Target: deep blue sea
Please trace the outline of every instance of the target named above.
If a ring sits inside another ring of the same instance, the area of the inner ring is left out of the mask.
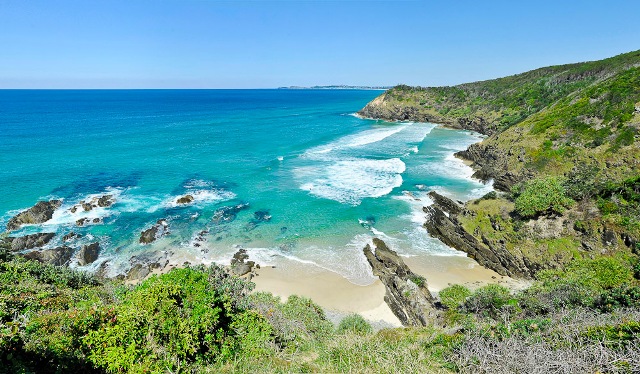
[[[102,250],[99,261],[87,267],[88,271],[109,260],[114,271],[125,270],[129,257],[151,251],[165,251],[191,262],[227,262],[239,247],[246,248],[251,258],[262,264],[278,264],[282,258],[335,271],[356,284],[370,284],[372,276],[361,249],[376,234],[404,255],[437,254],[447,256],[460,254],[429,237],[421,225],[425,219],[420,207],[429,203],[426,193],[433,188],[460,200],[484,194],[492,188],[471,179],[472,171],[452,154],[481,139],[480,135],[465,131],[450,130],[423,123],[392,123],[358,118],[354,114],[382,91],[350,90],[0,90],[0,226],[3,230],[10,217],[41,200],[59,198],[65,202],[45,224],[26,226],[11,235],[50,231],[59,234],[51,246],[61,245],[61,236],[71,231],[84,235],[74,246],[99,240]],[[140,233],[161,218],[168,219],[170,233],[149,246],[137,243]],[[110,207],[72,213],[69,209],[80,201],[107,194],[115,195],[116,203]],[[220,208],[249,203],[233,220],[218,222],[211,219]],[[81,218],[103,218],[100,224],[77,227],[75,222]],[[196,201],[184,206],[176,204],[177,197],[191,193]],[[203,241],[194,240],[201,231],[207,230]]]

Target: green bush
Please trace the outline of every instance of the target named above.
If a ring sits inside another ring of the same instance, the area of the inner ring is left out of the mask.
[[[339,324],[336,331],[340,334],[345,334],[352,333],[360,335],[364,335],[368,334],[372,332],[372,327],[363,317],[358,314],[350,314],[342,319]]]
[[[605,312],[610,312],[620,307],[625,307],[640,308],[640,287],[636,286],[620,286],[616,288],[608,290],[601,294],[598,300],[596,301],[595,306]]]
[[[560,179],[555,177],[547,177],[536,179],[525,184],[521,190],[513,190],[517,196],[515,200],[515,209],[523,218],[533,218],[539,215],[553,213],[562,214],[565,210],[573,205],[574,201],[568,197]]]
[[[168,273],[148,279],[125,295],[124,300],[116,308],[116,318],[98,329],[90,332],[83,341],[90,351],[89,359],[97,366],[113,372],[120,371],[136,372],[149,371],[156,372],[175,371],[182,365],[195,362],[211,363],[228,359],[245,349],[254,351],[266,346],[272,330],[267,322],[257,313],[238,309],[234,306],[234,301],[229,294],[220,292],[210,278],[212,274],[199,270],[187,268],[174,270]]]
[[[442,304],[449,309],[454,310],[464,303],[467,297],[471,296],[471,291],[464,286],[455,284],[440,291],[439,296]]]
[[[517,300],[512,297],[508,288],[495,284],[491,284],[480,288],[467,298],[463,306],[464,311],[472,313],[481,316],[485,316],[495,318],[507,307],[517,307]]]

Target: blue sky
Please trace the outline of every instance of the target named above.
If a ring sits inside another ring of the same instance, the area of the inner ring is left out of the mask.
[[[270,1],[241,2],[148,0],[72,1],[0,0],[0,88],[261,88],[294,85],[352,84],[357,85],[392,85],[400,83],[425,86],[448,85],[509,75],[548,65],[599,59],[640,48],[640,26],[637,1],[363,1],[320,2]]]

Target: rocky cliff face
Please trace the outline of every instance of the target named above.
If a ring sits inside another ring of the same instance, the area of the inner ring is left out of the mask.
[[[412,272],[400,257],[380,239],[374,238],[375,253],[368,244],[364,249],[364,253],[373,270],[374,275],[378,276],[386,288],[385,301],[404,326],[426,326],[435,322],[438,316],[438,312],[434,305],[434,299],[428,289],[426,280]]]
[[[427,220],[424,225],[430,235],[439,239],[444,243],[467,254],[481,265],[493,270],[502,275],[523,278],[532,278],[532,272],[525,264],[523,259],[515,256],[508,251],[499,243],[493,243],[488,240],[481,241],[465,230],[458,220],[457,215],[462,212],[459,208],[454,210],[450,209],[451,206],[458,206],[455,202],[432,191],[430,194],[438,197],[431,206],[423,208],[427,216]]]
[[[52,218],[54,211],[62,205],[62,201],[58,200],[53,200],[49,201],[40,201],[35,205],[27,210],[24,211],[11,218],[7,224],[7,230],[11,231],[19,229],[24,224],[34,224],[46,222]]]

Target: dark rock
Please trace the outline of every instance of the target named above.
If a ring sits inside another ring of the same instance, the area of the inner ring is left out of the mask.
[[[450,214],[456,215],[462,212],[462,208],[459,204],[452,200],[439,194],[435,191],[430,191],[428,194],[431,199],[443,210]]]
[[[89,203],[82,202],[81,205],[84,211],[91,211],[93,208],[93,206]]]
[[[269,210],[259,210],[255,212],[254,213],[254,218],[256,221],[265,222],[270,221],[272,217],[269,213]]]
[[[374,238],[375,254],[368,244],[364,249],[364,253],[373,270],[373,274],[379,277],[386,289],[385,301],[404,326],[426,326],[437,321],[438,313],[434,303],[434,299],[428,289],[425,279],[413,273],[394,250],[389,249],[382,240]]]
[[[100,207],[108,207],[112,205],[115,201],[112,195],[105,195],[97,199],[97,205]]]
[[[194,201],[194,197],[192,195],[188,194],[186,195],[181,197],[176,200],[176,203],[179,204],[188,204],[193,202]]]
[[[86,218],[81,218],[77,220],[76,221],[76,225],[79,226],[83,226],[88,223],[90,222],[90,220]]]
[[[255,265],[255,261],[249,261],[245,262],[249,257],[245,249],[239,249],[233,256],[231,263],[231,269],[233,274],[237,276],[242,276],[248,273],[250,273]]]
[[[617,237],[616,232],[610,229],[606,228],[603,233],[602,236],[602,241],[605,246],[612,246],[616,244],[617,242]]]
[[[24,255],[24,257],[31,260],[35,260],[40,262],[60,266],[67,265],[73,253],[73,248],[65,246],[39,251],[33,251],[28,253]]]
[[[74,232],[70,232],[62,237],[63,241],[68,242],[66,241],[71,241],[79,238],[83,236]]]
[[[167,252],[149,252],[137,256],[133,256],[130,260],[131,268],[123,278],[127,281],[135,281],[145,279],[154,269],[165,269],[169,262]]]
[[[4,239],[4,242],[9,243],[12,251],[19,251],[45,246],[54,236],[55,238],[55,233],[38,233],[19,237],[8,237]]]
[[[81,267],[92,263],[97,260],[100,250],[99,242],[95,242],[90,244],[83,246],[80,250],[77,255],[78,259],[78,263]]]
[[[376,221],[375,217],[373,216],[366,216],[364,220],[360,220],[360,222],[361,226],[367,229],[369,229],[375,225]]]
[[[148,244],[153,242],[157,239],[169,233],[169,227],[168,222],[164,219],[160,219],[150,228],[141,232],[139,242],[142,244]]]
[[[102,219],[100,218],[95,218],[91,221],[95,224],[102,223]]]
[[[7,230],[12,231],[17,229],[24,224],[36,224],[45,222],[51,219],[54,211],[62,205],[62,200],[52,200],[50,201],[40,201],[35,205],[11,218],[7,224]]]
[[[69,209],[69,210],[71,213],[75,213],[77,211],[78,207],[74,205],[74,206]]]

